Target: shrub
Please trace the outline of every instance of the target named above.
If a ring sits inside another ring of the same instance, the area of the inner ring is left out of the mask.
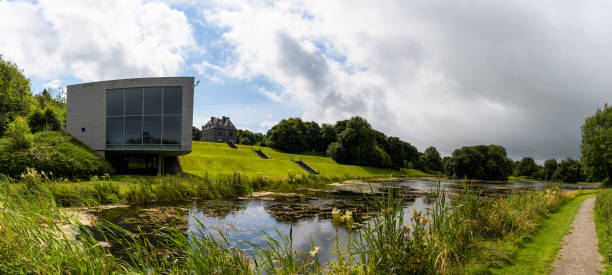
[[[10,141],[0,142],[0,149],[3,153],[0,156],[0,171],[10,177],[17,178],[29,168],[33,168],[38,171],[45,172],[52,177],[75,178],[88,178],[93,175],[101,175],[111,172],[112,168],[109,163],[77,141],[66,135],[58,132],[40,132],[33,135],[32,145],[28,147],[20,146],[18,150],[8,150],[11,148],[15,148],[10,140],[12,137],[4,138]],[[24,119],[23,123],[27,128],[27,124]]]

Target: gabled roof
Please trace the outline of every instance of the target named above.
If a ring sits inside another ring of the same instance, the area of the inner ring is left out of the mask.
[[[230,120],[229,117],[224,116],[221,118],[215,117],[211,117],[211,120],[205,124],[205,125],[201,128],[205,130],[207,129],[216,128],[227,129],[236,130],[236,128]]]

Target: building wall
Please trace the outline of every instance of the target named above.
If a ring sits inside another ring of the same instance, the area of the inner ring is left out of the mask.
[[[106,135],[106,92],[108,89],[168,86],[182,86],[182,94],[181,144],[181,151],[186,152],[191,152],[191,145],[194,91],[193,87],[194,81],[194,77],[161,77],[159,78],[141,78],[103,81],[70,85],[67,88],[67,102],[66,125],[67,132],[87,145],[94,150],[101,154],[105,151]],[[81,128],[85,128],[84,133]]]
[[[237,132],[236,130],[221,128],[210,128],[208,129],[202,130],[202,134],[201,141],[214,142],[231,142],[235,144],[237,144]]]

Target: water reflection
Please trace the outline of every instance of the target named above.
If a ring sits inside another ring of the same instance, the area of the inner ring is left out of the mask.
[[[144,225],[149,229],[159,228],[169,225],[166,221],[171,220],[171,225],[194,234],[202,230],[216,234],[221,230],[232,245],[252,254],[254,248],[245,241],[267,248],[264,231],[276,238],[275,229],[284,234],[288,234],[292,229],[293,249],[306,253],[311,249],[311,239],[315,246],[321,247],[318,254],[320,261],[324,263],[332,259],[336,239],[346,240],[349,233],[346,228],[334,226],[331,217],[331,210],[335,208],[354,211],[357,224],[367,222],[367,217],[371,216],[367,209],[374,209],[372,202],[357,194],[343,194],[323,193],[314,197],[270,200],[266,199],[257,199],[238,201],[220,201],[198,202],[169,206],[156,205],[132,207],[119,210],[115,209],[105,210],[98,213],[100,217],[128,229]],[[387,184],[401,189],[404,212],[404,223],[408,224],[415,210],[424,212],[433,205],[430,191],[437,189],[437,183],[409,180],[400,182],[391,182]],[[522,183],[490,184],[476,183],[470,186],[485,195],[510,193],[515,191],[540,190],[546,187],[546,183]],[[464,188],[460,183],[440,182],[440,187],[448,196]],[[567,189],[588,188],[593,186],[564,185]]]

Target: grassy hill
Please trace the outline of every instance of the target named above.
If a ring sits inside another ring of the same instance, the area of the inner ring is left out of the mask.
[[[260,174],[264,176],[275,177],[287,177],[290,173],[299,174],[305,173],[305,171],[291,160],[301,160],[324,176],[351,176],[364,177],[389,176],[394,173],[397,174],[398,170],[370,167],[338,164],[331,158],[322,156],[291,154],[283,153],[271,148],[242,145],[237,145],[239,149],[232,149],[226,144],[220,143],[192,141],[192,153],[179,157],[183,171],[195,175],[202,175],[208,172],[209,174],[214,173],[239,171],[249,176],[254,176]],[[271,159],[262,159],[251,149],[260,149]]]

